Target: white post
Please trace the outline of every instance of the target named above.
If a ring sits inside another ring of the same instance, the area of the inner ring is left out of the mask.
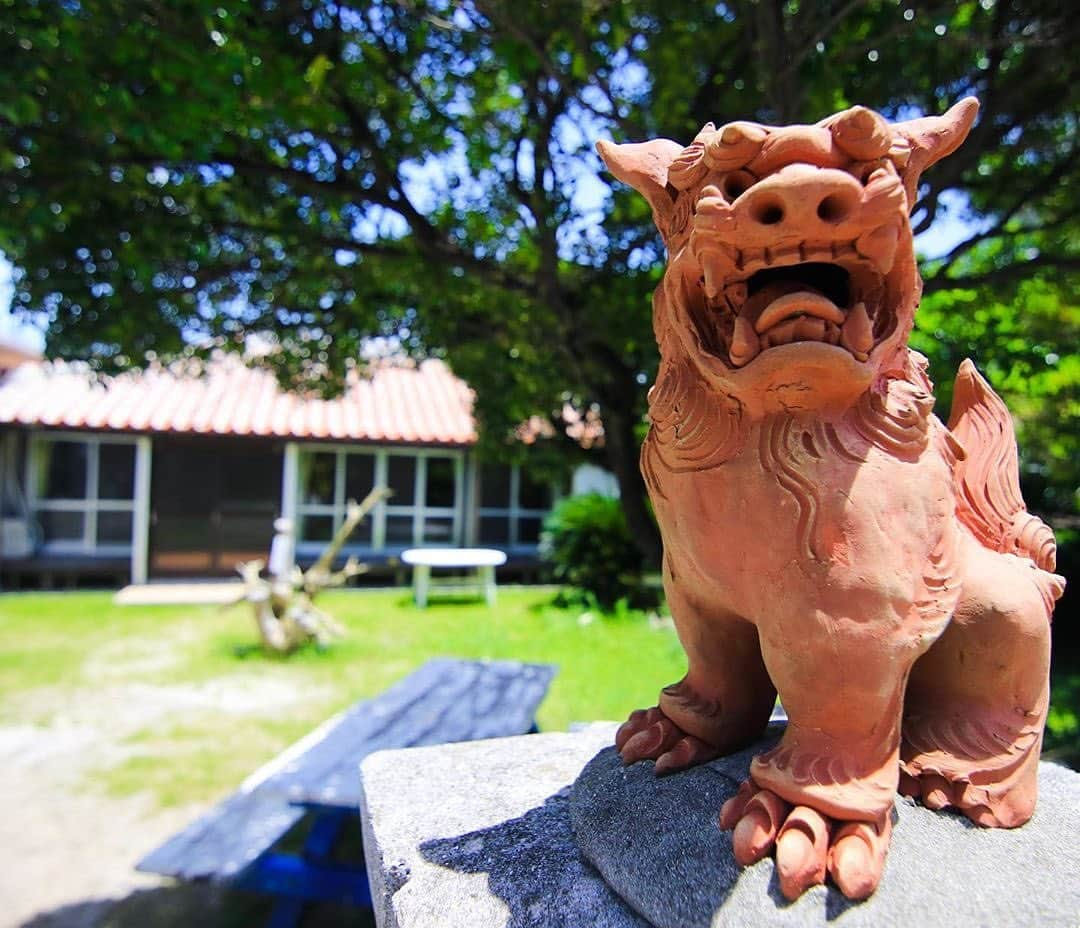
[[[414,576],[414,601],[419,608],[426,608],[428,600],[430,581],[431,569],[430,565],[424,564],[417,564],[413,566]]]
[[[488,564],[480,566],[479,571],[482,582],[484,597],[488,606],[493,608],[496,604],[496,587],[495,566]]]
[[[287,442],[285,446],[282,476],[281,505],[280,507],[281,517],[292,520],[295,528],[298,491],[299,467],[299,448],[296,442]]]
[[[141,436],[136,439],[135,472],[135,490],[131,563],[131,580],[133,584],[143,584],[147,582],[148,576],[149,541],[151,493],[152,439],[148,436]]]

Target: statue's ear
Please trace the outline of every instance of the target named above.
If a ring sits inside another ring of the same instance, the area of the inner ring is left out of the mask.
[[[973,97],[967,97],[954,105],[944,115],[925,117],[892,124],[893,143],[890,153],[903,180],[909,204],[913,208],[920,177],[923,171],[958,149],[968,135],[979,109],[979,102]]]
[[[668,170],[670,165],[683,150],[683,146],[667,138],[640,143],[617,144],[601,140],[597,142],[597,150],[608,169],[616,178],[632,187],[644,196],[652,208],[654,220],[662,235],[666,238],[672,217],[675,192],[668,184]]]

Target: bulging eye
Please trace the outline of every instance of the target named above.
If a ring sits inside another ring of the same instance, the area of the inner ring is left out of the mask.
[[[727,173],[720,182],[720,188],[729,202],[733,202],[754,184],[756,179],[750,172],[743,170],[738,170]]]

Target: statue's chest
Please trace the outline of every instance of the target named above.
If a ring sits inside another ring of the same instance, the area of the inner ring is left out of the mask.
[[[704,586],[717,589],[736,609],[756,608],[776,590],[789,597],[820,598],[823,592],[875,587],[900,596],[911,578],[921,570],[953,508],[947,468],[932,454],[905,461],[866,445],[853,451],[819,422],[786,419],[767,423],[749,434],[742,453],[717,468],[666,473],[654,498],[670,566]]]

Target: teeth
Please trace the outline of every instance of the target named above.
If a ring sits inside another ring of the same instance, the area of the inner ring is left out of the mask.
[[[796,319],[788,319],[769,329],[762,337],[762,342],[771,347],[789,344],[796,339],[796,330],[800,320]]]
[[[760,334],[786,319],[797,314],[806,314],[819,317],[840,324],[844,321],[844,312],[827,298],[820,294],[808,291],[799,291],[786,294],[772,301],[762,312],[753,325]]]
[[[764,248],[758,249],[754,249],[746,248],[741,253],[741,260],[744,266],[748,266],[752,264],[760,264],[767,263],[766,258],[766,252]]]
[[[801,249],[795,246],[788,246],[786,247],[780,247],[772,250],[771,255],[772,262],[781,262],[785,264],[793,264],[801,262]]]
[[[747,285],[743,280],[729,285],[725,288],[724,295],[729,304],[734,308],[740,307],[746,301],[748,294]]]
[[[873,336],[871,323],[864,302],[859,302],[850,310],[841,330],[840,342],[846,348],[860,361],[866,361],[873,345]]]
[[[737,368],[743,366],[750,362],[759,352],[759,341],[749,320],[739,315],[735,322],[730,351],[730,359]]]
[[[816,317],[805,316],[797,319],[794,334],[795,338],[801,340],[811,340],[822,341],[824,340],[826,320]]]

